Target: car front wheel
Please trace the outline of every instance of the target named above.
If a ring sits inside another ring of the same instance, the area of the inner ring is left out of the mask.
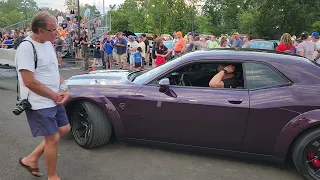
[[[112,132],[112,126],[110,121],[105,113],[95,104],[87,101],[84,101],[77,104],[76,107],[72,113],[71,117],[72,125],[72,133],[77,143],[82,147],[88,149],[98,147],[103,145],[107,143],[110,139]]]
[[[293,160],[296,167],[299,173],[309,180],[320,180],[320,129],[318,129],[309,132],[300,137],[297,141],[294,147],[292,155]]]

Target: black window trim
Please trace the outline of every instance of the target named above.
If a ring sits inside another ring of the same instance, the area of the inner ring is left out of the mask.
[[[254,61],[250,60],[243,63],[244,79],[245,85],[245,89],[249,90],[250,91],[264,90],[265,89],[277,88],[290,86],[294,84],[292,80],[291,80],[276,68],[270,64],[265,62],[259,61]],[[245,64],[250,63],[263,64],[267,66],[273,70],[280,75],[280,76],[288,81],[288,83],[281,84],[277,85],[268,86],[257,88],[255,88],[251,89],[247,88],[247,77],[246,75],[247,71],[245,65]]]
[[[196,63],[203,63],[207,62],[214,63],[219,63],[224,62],[222,63],[228,62],[237,63],[241,63],[243,71],[244,86],[246,86],[246,80],[244,76],[244,65],[245,61],[241,60],[239,60],[233,59],[235,60],[228,59],[230,60],[222,59],[204,59],[198,60],[198,59],[196,60],[188,61],[172,68],[171,68],[155,78],[151,80],[147,83],[144,85],[147,86],[159,87],[161,86],[157,84],[153,84],[153,82],[157,80],[159,77],[163,77],[161,78],[162,80],[164,75],[165,77],[168,73],[169,72],[175,69],[178,69],[189,64]],[[170,87],[179,88],[187,88],[196,89],[200,89],[223,90],[230,90],[243,91],[247,91],[250,90],[244,87],[243,89],[233,88],[218,88],[204,87],[188,86],[184,86],[170,85]]]

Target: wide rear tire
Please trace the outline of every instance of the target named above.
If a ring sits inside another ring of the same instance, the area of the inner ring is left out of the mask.
[[[300,174],[309,180],[320,180],[320,129],[315,129],[301,136],[296,142],[294,146],[292,154],[292,158],[296,168]]]
[[[101,146],[105,144],[110,140],[112,133],[112,125],[109,119],[105,113],[101,110],[99,106],[91,102],[83,101],[76,105],[76,107],[72,113],[71,117],[72,125],[72,133],[78,145],[84,148],[88,149],[95,148]]]

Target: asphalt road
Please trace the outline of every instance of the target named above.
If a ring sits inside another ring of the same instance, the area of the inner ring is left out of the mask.
[[[289,165],[281,165],[221,156],[206,155],[198,153],[191,153],[125,143],[121,142],[115,141],[100,148],[89,150],[83,149],[76,144],[71,134],[69,134],[61,140],[58,155],[58,170],[59,174],[63,180],[145,180],[302,180],[301,176],[298,175],[293,166]],[[5,84],[9,90],[0,89],[0,150],[0,180],[21,180],[46,179],[46,177],[38,178],[32,176],[18,164],[18,159],[28,154],[36,146],[41,142],[42,138],[33,138],[30,131],[24,114],[17,116],[13,115],[12,110],[14,106],[16,94],[14,91],[15,83],[14,79],[7,79],[0,79],[3,85]],[[62,70],[62,76],[66,78],[71,75],[81,73],[81,71],[71,70]],[[40,170],[46,174],[43,156],[40,161]]]

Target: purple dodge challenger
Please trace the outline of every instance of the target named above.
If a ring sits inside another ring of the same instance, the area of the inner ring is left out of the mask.
[[[95,71],[90,73],[71,77],[67,82],[71,92],[71,98],[65,106],[71,123],[73,136],[78,144],[84,148],[92,148],[104,145],[110,140],[112,136],[122,139],[151,144],[166,145],[170,147],[219,153],[227,153],[234,156],[245,156],[276,161],[292,160],[301,175],[310,180],[320,180],[320,69],[319,65],[302,57],[277,53],[236,50],[223,50],[201,51],[190,53],[149,71],[138,71],[116,70]],[[217,73],[218,64],[235,64],[234,74],[238,82],[238,88],[209,88],[209,82]]]

